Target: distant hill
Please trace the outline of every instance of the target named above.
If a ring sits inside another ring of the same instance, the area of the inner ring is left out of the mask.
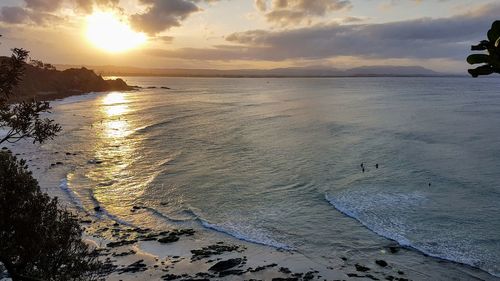
[[[41,100],[45,100],[65,97],[78,94],[90,92],[113,91],[127,91],[135,88],[128,85],[122,79],[108,80],[104,80],[102,76],[98,75],[93,71],[86,68],[81,68],[77,69],[73,68],[62,71],[51,69],[46,69],[26,64],[24,75],[20,84],[15,90],[15,95],[11,100],[16,101],[34,98]],[[0,57],[0,64],[11,58],[5,57]]]
[[[419,66],[371,66],[361,67],[344,70],[334,68],[314,67],[279,68],[266,70],[258,69],[239,69],[229,70],[207,69],[176,69],[146,68],[111,66],[87,66],[103,76],[154,76],[177,77],[344,77],[373,76],[377,77],[390,76],[394,77],[401,76],[405,77],[432,76],[445,76],[445,74],[436,72]],[[59,70],[76,66],[63,65],[58,65]]]
[[[444,75],[437,72],[418,66],[366,66],[350,69],[344,72],[351,76],[435,76]]]

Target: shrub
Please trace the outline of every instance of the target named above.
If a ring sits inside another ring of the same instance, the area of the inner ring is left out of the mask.
[[[495,73],[500,73],[500,21],[495,21],[492,25],[490,30],[488,31],[487,36],[488,39],[482,41],[477,45],[471,47],[471,51],[487,51],[487,54],[483,53],[479,53],[468,55],[467,62],[472,65],[477,64],[481,64],[480,66],[473,69],[469,69],[468,71],[471,76],[476,77],[483,75],[489,75]]]
[[[102,263],[98,261],[97,256],[82,240],[82,230],[76,217],[68,211],[59,207],[57,198],[51,198],[40,190],[38,183],[27,168],[25,161],[17,159],[9,153],[0,152],[0,261],[5,265],[13,280],[99,280],[102,272]]]

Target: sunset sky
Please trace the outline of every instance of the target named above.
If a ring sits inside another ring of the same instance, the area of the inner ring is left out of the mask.
[[[22,47],[31,51],[33,58],[56,64],[132,66],[162,68],[271,68],[305,66],[345,68],[368,65],[419,65],[439,71],[462,72],[467,67],[463,61],[469,51],[470,45],[483,38],[492,21],[500,14],[500,1],[484,0],[240,0],[1,0],[0,5],[0,32],[3,36],[0,48],[4,56],[11,47]]]

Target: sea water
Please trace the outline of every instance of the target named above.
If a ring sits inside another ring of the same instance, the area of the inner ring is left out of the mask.
[[[64,156],[64,168],[57,173],[63,195],[77,207],[92,213],[95,206],[102,208],[98,216],[106,216],[124,223],[155,226],[159,220],[209,229],[251,242],[278,248],[295,250],[320,260],[341,252],[348,256],[375,254],[390,239],[428,255],[477,267],[494,275],[500,276],[500,79],[444,78],[333,78],[283,79],[168,78],[132,77],[126,79],[129,84],[143,86],[142,90],[131,92],[95,93],[54,102],[54,117],[65,129],[58,138],[40,148],[42,152],[31,157],[44,158],[48,165],[36,168],[48,173],[58,167],[48,168],[51,160]],[[131,212],[132,206],[144,207],[139,212]]]

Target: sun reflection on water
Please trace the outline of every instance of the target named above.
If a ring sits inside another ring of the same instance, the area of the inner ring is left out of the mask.
[[[141,186],[134,185],[128,180],[130,177],[131,166],[140,158],[138,148],[142,140],[130,137],[134,130],[127,115],[132,113],[130,106],[129,94],[120,92],[112,92],[102,98],[97,105],[99,107],[100,119],[95,125],[94,129],[97,133],[97,141],[94,154],[96,159],[101,160],[102,164],[96,166],[85,175],[95,183],[94,194],[95,198],[106,206],[107,210],[117,214],[124,212],[123,207],[142,194],[142,190]]]

